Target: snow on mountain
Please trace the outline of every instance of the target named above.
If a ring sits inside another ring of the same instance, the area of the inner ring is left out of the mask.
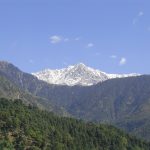
[[[69,66],[68,68],[52,70],[50,69],[46,69],[42,71],[35,73],[31,73],[39,79],[47,82],[51,84],[66,85],[71,86],[75,85],[90,86],[96,84],[96,83],[105,81],[109,79],[116,78],[121,78],[134,76],[138,76],[140,74],[134,74],[136,73],[130,74],[108,74],[99,70],[98,70],[88,67],[82,63],[80,63],[73,66]]]

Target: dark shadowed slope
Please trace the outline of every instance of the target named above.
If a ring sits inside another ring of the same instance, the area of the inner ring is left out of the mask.
[[[23,87],[23,84],[25,84],[25,82],[22,82],[21,74],[25,74],[22,72],[14,66],[6,62],[1,62],[0,64],[1,68],[0,75],[0,97],[9,98],[13,99],[20,98],[24,101],[25,104],[29,104],[32,105],[37,106],[41,109],[45,109],[49,111],[53,111],[53,112],[61,115],[68,116],[69,114],[62,108],[58,107],[50,102],[50,101],[43,97],[37,96],[29,90]],[[27,80],[29,79],[26,79],[26,83],[27,85]],[[28,83],[30,82],[29,80]],[[27,75],[28,77],[28,74]],[[34,78],[33,79],[34,81]]]

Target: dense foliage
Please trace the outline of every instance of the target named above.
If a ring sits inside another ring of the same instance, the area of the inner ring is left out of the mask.
[[[42,111],[34,107],[30,106],[26,106],[19,100],[12,101],[4,99],[0,99],[0,149],[12,150],[16,149],[17,150],[22,150],[26,149],[31,150],[41,150],[39,149],[48,150],[150,150],[150,144],[130,136],[115,128],[111,126],[103,125],[98,125],[90,123],[85,123],[81,121],[69,118],[65,118],[57,117],[52,114],[45,111]]]

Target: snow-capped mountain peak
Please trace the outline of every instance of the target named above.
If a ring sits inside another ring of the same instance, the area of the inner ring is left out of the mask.
[[[86,64],[80,63],[73,66],[69,66],[66,68],[53,70],[49,69],[46,69],[42,71],[35,73],[31,73],[39,79],[47,82],[51,84],[66,85],[70,86],[77,85],[88,86],[93,85],[99,82],[102,82],[109,79],[116,78],[121,78],[133,76],[137,76],[140,74],[108,74],[99,70],[94,69],[85,65]]]

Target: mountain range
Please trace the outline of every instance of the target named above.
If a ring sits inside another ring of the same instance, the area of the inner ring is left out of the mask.
[[[77,85],[85,86],[89,86],[99,83],[97,82],[102,82],[107,80],[110,79],[117,78],[121,78],[134,76],[138,76],[141,75],[136,73],[126,74],[109,74],[99,70],[95,69],[92,68],[87,66],[82,63],[80,63],[73,66],[69,66],[66,68],[53,70],[49,69],[46,69],[42,71],[40,71],[36,73],[31,73],[34,75],[39,79],[47,82],[51,84],[64,85],[72,86]]]
[[[71,86],[66,85],[50,84],[46,82],[39,79],[33,75],[23,72],[19,69],[10,63],[1,61],[0,64],[0,97],[10,97],[14,99],[19,98],[23,99],[24,103],[34,105],[40,107],[40,109],[45,109],[53,112],[60,115],[73,117],[89,121],[91,121],[112,124],[127,131],[128,132],[140,137],[150,140],[150,75],[145,75],[135,76],[123,78],[117,78],[111,79],[89,86],[83,86],[79,85]]]

